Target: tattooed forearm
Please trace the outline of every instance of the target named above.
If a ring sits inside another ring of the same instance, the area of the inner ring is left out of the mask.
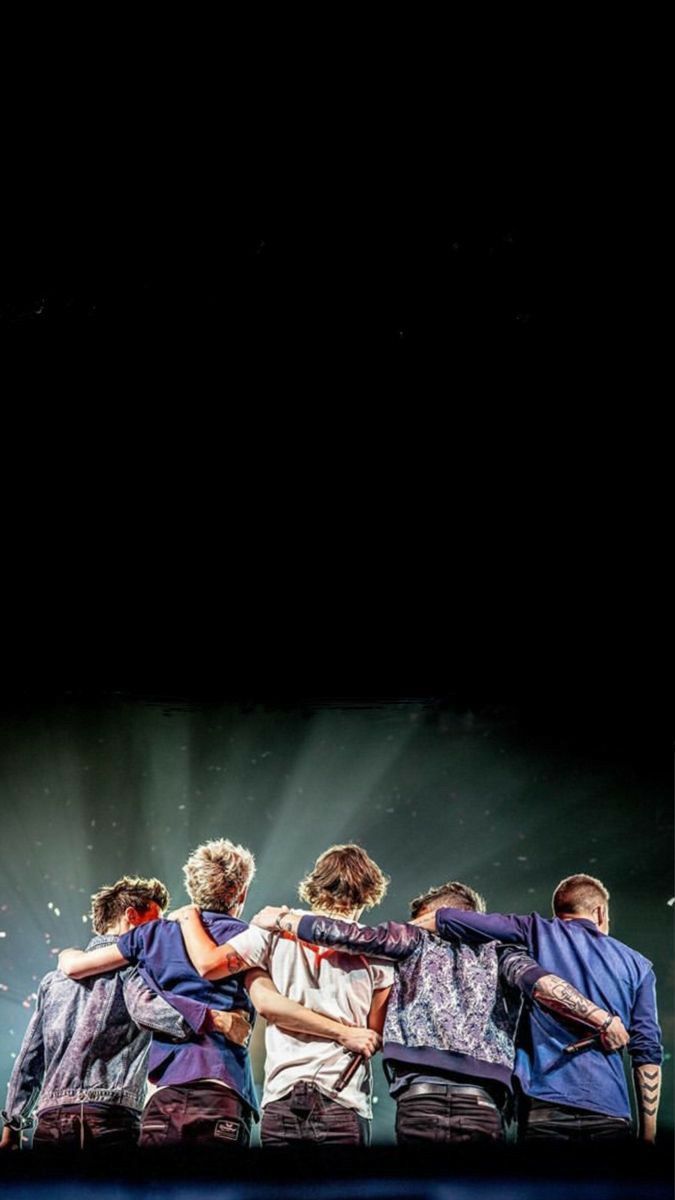
[[[655,1064],[643,1064],[634,1069],[634,1078],[640,1138],[647,1141],[655,1140],[657,1115],[659,1105],[661,1084],[661,1067]]]
[[[608,1014],[581,994],[569,983],[554,975],[550,974],[540,978],[536,983],[533,990],[533,997],[541,1005],[553,1011],[597,1029]]]

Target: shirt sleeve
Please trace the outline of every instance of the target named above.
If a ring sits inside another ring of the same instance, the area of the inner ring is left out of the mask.
[[[144,958],[144,940],[142,934],[142,926],[138,926],[131,929],[117,938],[117,948],[123,956],[130,963],[135,964],[142,963]]]
[[[43,1037],[44,981],[39,985],[36,1007],[24,1036],[21,1048],[15,1061],[8,1088],[6,1114],[8,1118],[27,1118],[31,1114],[37,1100],[44,1076],[44,1041]]]
[[[628,1045],[628,1050],[634,1067],[644,1064],[661,1064],[663,1057],[663,1047],[661,1041],[661,1032],[658,1020],[656,994],[656,979],[653,969],[649,969],[639,985],[629,1024],[630,1041]]]
[[[269,965],[270,949],[272,935],[256,926],[249,926],[248,928],[230,939],[228,943],[244,962],[249,966],[259,966],[266,969]]]
[[[527,997],[531,999],[536,982],[545,975],[551,974],[528,954],[522,946],[512,945],[498,946],[499,975],[502,981],[524,993]]]
[[[531,918],[526,916],[510,915],[495,913],[489,914],[450,908],[439,908],[436,913],[436,926],[439,936],[450,941],[464,941],[470,944],[477,944],[489,941],[498,941],[506,943],[521,943],[531,949]]]
[[[135,967],[128,975],[123,984],[125,1003],[132,1019],[139,1028],[162,1033],[179,1041],[186,1041],[192,1033],[201,1034],[204,1030],[208,1021],[209,1010],[206,1005],[189,997],[180,996],[172,993],[158,993],[148,987]]]
[[[310,914],[302,917],[298,925],[297,935],[301,940],[326,946],[351,953],[399,961],[409,957],[426,934],[416,926],[392,922],[383,923],[377,926],[362,926],[355,922],[349,922]]]
[[[373,986],[374,990],[379,990],[391,987],[394,980],[394,966],[388,963],[381,963],[374,961],[371,966],[373,977]]]

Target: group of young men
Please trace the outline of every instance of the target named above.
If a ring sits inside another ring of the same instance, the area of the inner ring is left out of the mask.
[[[395,1106],[398,1143],[501,1141],[515,1113],[521,1139],[603,1140],[627,1138],[632,1128],[622,1052],[625,1045],[632,1059],[640,1139],[654,1141],[663,1058],[651,962],[609,934],[608,893],[600,881],[582,873],[561,881],[553,894],[553,917],[486,914],[484,901],[472,888],[455,881],[433,888],[412,902],[410,921],[363,926],[359,916],[384,898],[388,881],[376,863],[357,845],[333,846],[319,857],[298,891],[308,910],[266,907],[247,925],[240,917],[256,866],[251,852],[222,838],[197,847],[183,869],[191,904],[162,919],[170,897],[159,880],[126,877],[98,892],[91,901],[94,936],[85,950],[62,950],[58,969],[46,975],[9,1084],[1,1148],[18,1147],[35,1114],[34,1149],[115,1148],[120,1146],[247,1147],[260,1112],[247,1048],[256,1011],[267,1020],[261,1135],[263,1147],[305,1142],[367,1145],[372,1115],[372,1057],[379,1049]]]

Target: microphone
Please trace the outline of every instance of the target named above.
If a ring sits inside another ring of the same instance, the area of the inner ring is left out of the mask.
[[[597,1033],[596,1035],[588,1037],[578,1042],[566,1045],[563,1051],[568,1054],[576,1052],[589,1046],[596,1042],[599,1036]]]
[[[366,1061],[362,1054],[351,1054],[351,1061],[347,1064],[339,1076],[334,1088],[334,1092],[340,1092],[345,1088],[352,1078],[361,1064]]]

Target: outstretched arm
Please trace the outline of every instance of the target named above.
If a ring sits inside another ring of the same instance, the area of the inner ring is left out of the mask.
[[[410,956],[424,935],[421,931],[410,924],[391,922],[382,923],[376,926],[362,926],[357,923],[316,915],[295,913],[284,907],[279,908],[267,906],[252,918],[252,924],[268,930],[277,930],[297,937],[306,942],[315,943],[350,953],[396,961],[400,961]]]
[[[221,979],[258,965],[265,956],[267,949],[267,939],[256,930],[247,930],[237,936],[234,943],[228,942],[220,945],[213,940],[203,925],[199,911],[195,906],[189,905],[175,911],[169,918],[179,923],[188,955],[195,969],[201,977],[213,980]]]
[[[245,984],[256,1009],[267,1021],[291,1032],[305,1034],[314,1038],[323,1038],[337,1042],[346,1049],[367,1058],[371,1057],[381,1046],[381,1037],[374,1029],[351,1027],[311,1010],[279,993],[267,972],[257,968],[248,972],[245,978]]]
[[[111,944],[91,951],[84,951],[73,948],[63,949],[59,955],[58,962],[59,969],[66,975],[75,979],[79,979],[102,973],[128,965],[128,960],[121,954],[116,945]]]
[[[449,941],[465,941],[472,944],[494,941],[505,943],[521,943],[531,948],[530,934],[531,918],[512,914],[486,913],[450,908],[440,908],[413,919],[412,924],[432,932]]]

